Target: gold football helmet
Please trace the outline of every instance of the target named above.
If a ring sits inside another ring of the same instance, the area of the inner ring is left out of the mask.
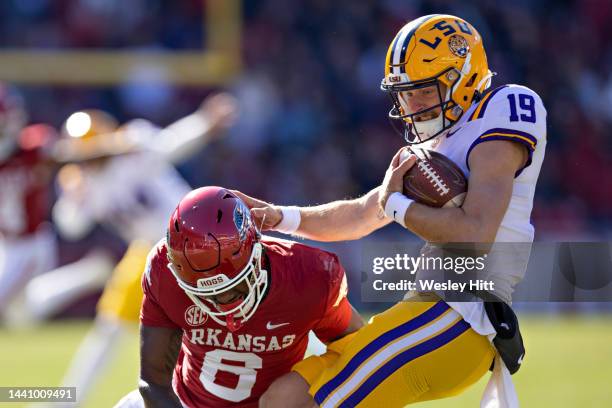
[[[417,144],[441,135],[450,128],[490,85],[492,74],[488,67],[487,59],[481,37],[474,27],[458,16],[437,14],[420,17],[406,24],[398,33],[388,48],[385,64],[385,75],[380,88],[389,93],[394,104],[388,115],[391,119],[400,120],[404,127],[402,132],[408,144]]]
[[[72,113],[65,122],[62,127],[62,136],[67,137],[80,138],[83,140],[93,138],[97,136],[111,133],[115,131],[119,125],[116,119],[108,113],[100,110],[90,109]]]
[[[134,141],[126,136],[125,128],[120,126],[118,121],[110,114],[100,110],[91,109],[76,112],[70,115],[61,128],[62,139],[55,145],[54,158],[59,162],[78,162],[110,157],[134,151],[137,147]]]

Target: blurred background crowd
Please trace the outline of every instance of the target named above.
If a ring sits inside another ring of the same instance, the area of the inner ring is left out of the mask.
[[[239,2],[239,62],[212,81],[203,70],[202,81],[176,81],[176,74],[143,59],[114,81],[93,84],[64,81],[18,81],[14,83],[28,117],[7,117],[11,102],[0,93],[0,128],[16,131],[6,124],[45,124],[29,128],[19,142],[21,149],[49,151],[56,141],[66,137],[66,119],[77,110],[96,109],[109,113],[113,124],[136,123],[135,133],[147,132],[146,142],[155,151],[166,150],[165,164],[177,165],[179,173],[165,166],[173,194],[157,201],[174,201],[188,188],[180,176],[191,186],[222,185],[277,204],[317,204],[360,195],[380,184],[392,155],[405,143],[388,122],[389,99],[380,89],[385,55],[390,42],[404,23],[427,13],[452,13],[469,21],[482,35],[491,70],[496,72],[492,86],[508,83],[527,85],[541,96],[548,111],[548,140],[546,156],[538,184],[533,215],[537,241],[608,241],[612,236],[612,137],[612,24],[612,2],[605,0],[469,0],[458,2],[447,0],[292,0],[251,0]],[[85,206],[105,213],[106,220],[84,234],[64,234],[79,227],[75,213],[63,211],[68,226],[58,227],[56,217],[51,217],[53,205],[83,176],[73,166],[56,177],[60,166],[25,154],[23,161],[40,160],[22,180],[7,170],[11,152],[4,153],[0,137],[0,243],[4,234],[5,246],[0,245],[0,278],[4,259],[27,269],[27,262],[45,257],[38,269],[74,265],[32,287],[40,318],[71,315],[91,316],[103,286],[115,264],[139,237],[132,230],[117,228],[117,220],[138,221],[111,197],[138,172],[150,182],[161,168],[146,161],[117,163],[105,182],[112,187],[99,189]],[[0,82],[3,78],[2,58],[14,51],[56,52],[76,49],[88,51],[107,50],[134,55],[155,52],[206,52],[210,43],[206,4],[225,0],[8,0],[0,2]],[[181,117],[200,125],[198,114],[222,120],[214,134],[175,155],[149,135],[165,128],[181,133],[187,128],[174,126]],[[328,246],[341,254],[353,286],[352,300],[359,305],[359,270],[360,242]],[[22,237],[33,236],[39,226],[48,241],[33,242],[42,256],[24,250],[21,262],[9,251]],[[237,108],[233,113],[213,111],[203,100],[220,91],[234,96]],[[69,291],[81,285],[78,303],[54,304],[51,286],[69,281]],[[21,208],[11,208],[6,198],[28,182],[37,187]],[[161,230],[145,237],[149,242],[162,236],[166,218],[152,211],[140,225],[153,226]],[[0,326],[11,287],[25,287],[27,277],[0,287]],[[405,231],[394,225],[371,238],[406,239]],[[216,21],[221,35],[237,22]],[[146,207],[148,197],[138,190],[135,203]],[[42,65],[21,67],[26,74],[47,69]],[[74,283],[86,271],[95,276],[86,282]],[[95,337],[103,337],[115,333],[106,325]],[[76,62],[65,77],[84,68]],[[25,213],[26,224],[18,224],[16,214]],[[87,69],[108,69],[85,61]],[[68,341],[67,359],[77,345]],[[57,373],[64,370],[65,361],[59,361]],[[102,258],[92,248],[104,248]],[[117,268],[133,266],[122,261]],[[109,209],[99,204],[107,198]],[[129,122],[141,118],[150,122]]]
[[[482,35],[494,77],[493,86],[509,83],[525,84],[540,94],[548,111],[548,141],[546,159],[539,179],[533,215],[537,241],[584,241],[609,239],[612,231],[612,184],[612,139],[607,137],[612,119],[612,27],[607,23],[612,16],[612,3],[603,0],[555,1],[470,1],[458,3],[442,0],[407,2],[397,1],[256,0],[239,3],[241,69],[212,84],[203,79],[202,85],[176,84],[167,68],[144,63],[135,65],[114,83],[101,85],[42,83],[16,84],[25,102],[29,123],[46,123],[61,132],[67,118],[75,111],[94,108],[110,113],[120,124],[141,117],[162,128],[194,111],[206,96],[224,90],[235,96],[238,108],[234,124],[205,148],[196,146],[175,165],[190,186],[223,185],[278,204],[316,204],[363,194],[380,183],[390,158],[404,141],[393,129],[386,118],[391,102],[379,88],[387,46],[401,25],[421,15],[439,12],[456,14],[471,22]],[[209,36],[206,1],[118,0],[15,0],[0,3],[0,47],[10,50],[108,50],[137,52],[164,51],[206,51]],[[117,230],[102,224],[91,233],[71,240],[60,234],[57,266],[80,259],[91,247],[103,247],[119,260],[130,240],[117,239]],[[57,179],[48,178],[48,200],[38,200],[36,209],[50,220],[51,209],[61,192]],[[359,245],[337,246],[331,248],[347,255],[347,268],[356,270]],[[395,239],[401,231],[394,225],[377,234]]]
[[[299,1],[265,0],[243,2],[242,51],[244,70],[226,85],[240,102],[240,117],[228,140],[210,147],[179,168],[192,185],[216,184],[234,187],[277,203],[320,203],[361,194],[379,183],[394,151],[401,146],[402,140],[387,123],[386,114],[390,104],[379,88],[387,45],[401,25],[415,17],[442,10],[466,18],[482,33],[491,69],[498,73],[492,84],[517,83],[529,86],[541,95],[548,110],[549,144],[538,188],[533,219],[539,239],[589,239],[610,236],[612,185],[606,178],[612,171],[610,128],[612,116],[612,29],[608,23],[612,17],[612,3],[604,0],[560,1],[467,1],[460,4],[450,1]],[[0,3],[0,47],[27,47],[202,48],[204,40],[202,32],[202,2],[198,0],[175,2],[144,0],[125,2],[117,0],[19,0]],[[31,120],[60,126],[70,113],[88,106],[104,109],[123,121],[139,116],[163,125],[191,111],[211,88],[177,87],[163,81],[163,71],[155,84],[139,85],[128,78],[116,87],[74,87],[22,86]]]

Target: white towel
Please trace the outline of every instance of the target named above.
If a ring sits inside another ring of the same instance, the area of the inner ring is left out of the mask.
[[[512,381],[511,375],[500,355],[496,353],[494,368],[483,394],[480,407],[483,408],[519,408],[518,397]],[[461,314],[464,320],[469,323],[474,331],[481,335],[486,336],[491,343],[496,335],[496,332],[485,311],[483,302],[447,302],[454,310]]]
[[[505,365],[499,354],[496,354],[494,368],[483,394],[480,406],[482,408],[518,408],[519,404],[518,397],[509,371]]]

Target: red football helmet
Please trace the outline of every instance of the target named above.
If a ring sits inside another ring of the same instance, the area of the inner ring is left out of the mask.
[[[169,266],[179,285],[193,301],[197,305],[212,318],[232,331],[236,330],[253,315],[263,296],[267,287],[267,272],[261,268],[262,245],[259,241],[260,235],[251,217],[249,209],[235,194],[221,187],[204,187],[192,191],[183,198],[170,218],[167,239]],[[218,304],[211,298],[235,287],[243,282],[247,283],[249,291],[247,295],[229,304]]]

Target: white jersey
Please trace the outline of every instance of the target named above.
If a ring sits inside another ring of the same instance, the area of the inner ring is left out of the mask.
[[[101,171],[93,172],[87,175],[88,205],[92,215],[98,223],[110,225],[127,242],[139,239],[154,243],[163,235],[169,218],[179,202],[191,189],[175,168],[157,154],[147,151],[124,155],[113,158]]]
[[[493,90],[484,96],[480,102],[472,105],[457,123],[445,134],[423,144],[424,148],[434,150],[443,154],[455,162],[469,179],[469,155],[477,144],[492,140],[505,140],[517,142],[525,146],[530,156],[525,166],[516,173],[511,199],[495,238],[496,243],[507,242],[526,243],[522,245],[494,245],[489,255],[487,263],[495,273],[495,295],[510,303],[513,288],[525,275],[529,257],[529,244],[534,240],[534,228],[530,220],[536,185],[544,157],[546,144],[546,112],[541,99],[532,89],[518,85],[504,85]],[[482,302],[449,302],[479,334],[488,335],[494,333],[482,306]]]
[[[532,90],[526,87],[512,84],[498,87],[487,94],[479,103],[473,104],[457,123],[446,134],[426,143],[424,147],[441,153],[453,160],[464,172],[468,179],[470,171],[468,163],[470,153],[477,144],[492,140],[510,140],[524,145],[528,150],[529,158],[524,168],[517,172],[514,182],[512,195],[508,208],[495,238],[495,242],[532,242],[534,237],[534,229],[530,221],[536,184],[544,157],[546,142],[546,112],[540,97]]]
[[[54,210],[54,219],[62,230],[66,230],[66,235],[76,238],[84,232],[79,226],[75,229],[79,232],[71,235],[70,231],[77,218],[80,224],[91,226],[92,222],[110,226],[124,239],[128,242],[138,239],[154,243],[163,235],[167,225],[167,221],[179,202],[191,189],[188,184],[162,154],[150,148],[158,128],[144,126],[143,121],[138,121],[133,124],[139,134],[138,140],[143,149],[136,152],[112,157],[99,168],[83,167],[84,172],[83,176],[84,194],[74,197],[63,195],[58,201]]]

